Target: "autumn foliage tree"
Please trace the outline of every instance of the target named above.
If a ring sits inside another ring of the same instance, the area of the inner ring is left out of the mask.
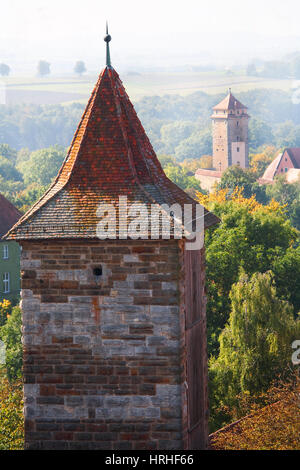
[[[243,395],[239,397],[239,406],[247,416],[237,422],[232,424],[216,433],[211,436],[211,447],[215,450],[300,450],[300,442],[299,437],[300,433],[299,410],[299,379],[296,375],[294,380],[271,387],[267,392],[262,394],[254,400],[248,395]]]
[[[254,396],[266,390],[271,384],[275,377],[283,374],[291,363],[292,342],[300,337],[300,322],[294,319],[293,308],[289,303],[278,298],[271,271],[266,273],[255,273],[250,279],[245,273],[241,274],[238,282],[234,284],[230,293],[231,309],[229,320],[220,336],[220,351],[218,357],[211,359],[210,364],[211,394],[211,406],[215,412],[215,408],[226,407],[232,408],[237,406],[237,396],[242,393]]]
[[[21,381],[16,382],[12,384],[4,377],[0,377],[1,381],[0,382],[0,450],[22,450],[24,446],[24,429],[23,406],[23,389]]]
[[[238,281],[239,273],[241,268],[250,276],[257,272],[264,273],[272,269],[277,289],[277,295],[281,298],[289,301],[293,305],[295,315],[300,309],[300,298],[297,294],[298,290],[295,286],[300,284],[300,250],[298,245],[299,237],[298,233],[292,226],[285,214],[285,208],[273,200],[266,207],[256,201],[256,197],[244,198],[242,188],[236,188],[231,194],[227,188],[208,195],[198,194],[198,201],[221,218],[221,223],[214,228],[207,231],[206,240],[207,284],[208,297],[207,316],[209,355],[217,355],[219,346],[218,337],[228,320],[231,309],[231,302],[229,294],[234,283]]]

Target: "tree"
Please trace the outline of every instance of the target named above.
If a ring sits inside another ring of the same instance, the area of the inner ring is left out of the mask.
[[[247,68],[246,72],[248,76],[255,76],[259,75],[257,73],[256,65],[252,63],[248,65]]]
[[[275,146],[268,145],[262,147],[258,149],[259,153],[254,153],[250,154],[250,167],[258,178],[262,176],[269,165],[276,157],[278,153],[278,152]]]
[[[5,378],[1,378],[0,387],[0,450],[24,450],[24,427],[23,404],[23,385],[21,380],[18,381],[12,384]]]
[[[74,68],[74,72],[80,76],[84,73],[86,72],[86,67],[84,62],[82,61],[77,61],[75,64]]]
[[[23,190],[16,193],[12,199],[11,202],[23,213],[27,212],[42,196],[46,191],[48,186],[42,186],[36,183],[31,183]]]
[[[218,189],[227,189],[233,192],[236,187],[243,188],[243,192],[244,196],[248,198],[252,196],[255,192],[259,194],[259,196],[264,196],[264,190],[256,184],[256,176],[251,170],[244,169],[239,166],[235,165],[230,167],[225,170],[223,174],[220,182],[218,185]]]
[[[165,171],[167,177],[184,190],[193,189],[202,192],[201,188],[200,183],[194,176],[190,176],[188,172],[183,168],[179,166],[174,167],[173,165],[167,165],[164,171]]]
[[[5,299],[0,303],[0,327],[4,325],[11,314],[12,312],[12,306],[11,302]]]
[[[263,69],[260,75],[264,77],[277,78],[281,79],[282,78],[288,78],[290,75],[290,68],[288,64],[284,62],[278,61],[265,61]]]
[[[20,181],[22,180],[22,176],[11,161],[4,157],[4,156],[0,155],[0,174],[4,179],[14,181]]]
[[[37,183],[42,186],[49,185],[57,174],[60,168],[65,157],[65,150],[59,146],[49,147],[50,148],[38,150],[32,153],[29,160],[24,162],[25,163],[20,164],[19,168],[23,175],[25,184]]]
[[[183,141],[189,138],[195,130],[195,124],[191,122],[177,121],[171,123],[163,125],[160,132],[161,134],[161,139],[164,146],[166,152],[174,152],[175,148]]]
[[[208,155],[212,153],[212,136],[211,129],[207,127],[207,129],[200,131],[195,132],[188,138],[184,140],[176,147],[175,152],[176,158],[180,161],[191,158],[199,158],[204,155]]]
[[[268,145],[273,144],[275,139],[273,133],[272,129],[269,124],[259,119],[252,118],[249,123],[249,140],[252,149],[257,149],[263,145]]]
[[[294,340],[298,338],[300,333],[300,322],[294,319],[293,308],[289,303],[278,298],[272,272],[254,273],[250,279],[245,273],[241,273],[238,282],[233,285],[230,293],[231,309],[229,320],[220,336],[220,352],[218,358],[212,358],[210,362],[210,377],[212,381],[211,392],[211,401],[213,408],[224,405],[229,407],[237,405],[237,396],[242,393],[254,395],[267,390],[272,383],[275,377],[285,373],[291,361],[291,346]]]
[[[50,74],[50,65],[52,65],[48,62],[43,60],[40,60],[38,63],[38,75],[43,76]]]
[[[216,355],[218,351],[218,336],[228,320],[231,308],[229,294],[233,284],[238,281],[238,275],[241,268],[250,276],[257,272],[275,271],[275,280],[278,284],[278,294],[285,299],[287,295],[294,308],[295,314],[299,309],[298,297],[294,293],[296,283],[300,284],[300,258],[297,254],[296,245],[299,241],[299,235],[285,215],[285,211],[278,202],[273,201],[267,206],[258,203],[254,196],[246,199],[238,188],[230,195],[227,188],[205,196],[198,194],[198,201],[221,218],[222,222],[216,227],[207,231],[206,240],[207,284],[208,297],[207,312],[208,346],[209,355]],[[290,262],[294,252],[293,269]],[[290,257],[283,261],[291,249]]]
[[[166,155],[162,154],[164,155],[158,155],[159,160],[161,164],[162,168],[165,168],[170,165],[171,166],[179,166],[179,164],[172,155]]]
[[[300,79],[300,56],[296,57],[295,58],[291,64],[291,71],[294,79]]]
[[[0,155],[4,157],[10,161],[11,163],[15,164],[17,160],[17,152],[16,150],[11,148],[9,145],[5,144],[0,144]]]
[[[205,155],[198,159],[185,159],[181,164],[184,169],[194,175],[196,171],[200,168],[212,169],[212,158],[213,157]]]
[[[10,68],[7,64],[1,63],[0,64],[0,75],[3,76],[8,76],[10,72]]]
[[[295,379],[278,385],[274,385],[265,393],[254,399],[248,395],[242,395],[239,399],[238,407],[245,410],[246,416],[234,424],[226,428],[222,431],[213,435],[211,442],[213,450],[300,450],[299,441],[299,378],[295,376]],[[238,418],[233,417],[234,421]]]

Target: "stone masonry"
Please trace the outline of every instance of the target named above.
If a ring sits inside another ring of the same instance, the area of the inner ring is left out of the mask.
[[[182,242],[174,241],[72,241],[52,241],[22,242],[22,298],[24,353],[26,448],[34,449],[182,449],[186,430],[185,375],[183,343],[184,339],[184,322],[180,317],[183,291],[179,286],[183,273]]]

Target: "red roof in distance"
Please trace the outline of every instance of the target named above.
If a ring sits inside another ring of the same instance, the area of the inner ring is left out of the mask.
[[[21,214],[15,206],[2,195],[0,193],[0,238],[9,230],[14,226],[21,217]]]
[[[213,107],[214,110],[225,110],[223,111],[229,110],[244,109],[248,109],[247,106],[243,105],[240,101],[238,101],[230,91],[229,93],[220,103]]]
[[[284,150],[290,155],[292,162],[293,160],[294,166],[295,168],[300,169],[300,148],[288,148]]]

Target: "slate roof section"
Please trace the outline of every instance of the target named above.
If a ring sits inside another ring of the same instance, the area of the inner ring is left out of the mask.
[[[15,206],[7,200],[4,196],[0,194],[0,238],[5,234],[14,226],[21,217],[21,214]]]
[[[56,179],[50,188],[43,196],[12,229],[7,235],[7,239],[21,240],[26,239],[73,238],[96,238],[96,227],[99,220],[96,214],[98,205],[102,202],[116,204],[120,195],[128,197],[128,204],[140,202],[149,206],[154,203],[172,205],[197,204],[194,200],[167,178],[117,73],[111,66],[107,66],[100,75],[75,134],[67,156]],[[205,229],[219,222],[215,215],[205,210]]]

